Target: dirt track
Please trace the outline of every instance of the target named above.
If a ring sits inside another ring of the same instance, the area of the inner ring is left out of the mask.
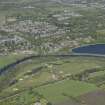
[[[85,100],[86,105],[105,105],[105,91],[101,90],[96,91],[92,92],[82,95],[81,98],[84,102]]]

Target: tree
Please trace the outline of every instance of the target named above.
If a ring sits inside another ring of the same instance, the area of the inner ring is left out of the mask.
[[[50,102],[48,102],[47,105],[52,105],[52,103]]]

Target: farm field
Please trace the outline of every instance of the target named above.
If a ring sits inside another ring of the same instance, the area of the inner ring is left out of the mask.
[[[70,80],[62,80],[64,81],[60,81],[57,83],[45,86],[43,86],[35,90],[37,91],[41,94],[48,100],[52,103],[62,102],[70,98],[71,97],[76,97],[81,95],[82,94],[90,92],[94,90],[97,90],[98,89],[95,85],[82,82]]]
[[[35,100],[39,99],[42,100],[46,100],[50,102],[51,103],[59,105],[61,102],[64,103],[69,100],[70,101],[81,103],[81,102],[78,97],[89,92],[97,91],[101,89],[103,89],[101,85],[98,88],[98,85],[94,82],[96,81],[91,81],[92,78],[97,78],[97,76],[100,76],[100,79],[104,71],[104,64],[105,59],[102,57],[85,57],[79,56],[77,57],[47,57],[28,59],[30,60],[25,61],[20,64],[16,65],[16,67],[8,70],[8,72],[10,73],[1,75],[0,80],[0,84],[5,83],[3,87],[2,85],[0,96],[1,100],[0,102],[1,104],[0,105],[9,105],[8,100],[10,103],[14,102],[14,105],[16,104],[17,105],[15,102],[18,100],[21,104],[21,100],[23,100],[27,98],[25,97],[29,97],[29,100],[25,101],[26,102],[22,101],[24,104],[22,105],[26,105],[34,103],[34,98]],[[87,76],[90,76],[85,78],[82,80],[80,79],[79,81],[78,76],[79,75],[86,71],[90,71],[94,69],[97,69],[97,71],[95,71]],[[104,85],[104,80],[102,81],[103,85]],[[18,94],[15,96],[13,95]],[[88,77],[89,79],[89,80],[87,79]],[[78,63],[81,62],[80,64]],[[4,80],[3,82],[1,81]],[[9,80],[8,78],[9,76]],[[32,96],[32,100],[31,98]]]
[[[16,55],[12,54],[8,54],[10,55],[6,55],[0,56],[0,68],[1,68],[16,61],[25,57],[27,55],[19,54]]]

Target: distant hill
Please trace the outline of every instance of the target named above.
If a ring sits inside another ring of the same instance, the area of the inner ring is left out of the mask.
[[[42,3],[50,3],[48,2],[53,3],[57,3],[55,2],[60,3],[92,3],[96,2],[101,3],[105,3],[105,0],[0,0],[0,2],[5,3],[24,3],[22,2],[27,3],[33,2]]]
[[[95,2],[96,1],[105,1],[105,0],[0,0],[0,2],[32,2],[30,1],[39,2],[76,2],[89,1]]]

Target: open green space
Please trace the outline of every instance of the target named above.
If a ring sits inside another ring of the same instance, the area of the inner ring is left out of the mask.
[[[16,61],[25,57],[27,55],[19,54],[16,55],[12,54],[8,54],[10,55],[6,55],[0,56],[0,68],[1,68]]]
[[[97,87],[95,85],[82,82],[70,80],[62,80],[64,81],[60,81],[57,83],[52,84],[45,86],[43,86],[37,89],[35,89],[36,91],[39,90],[37,91],[45,97],[45,98],[53,103],[59,102],[63,101],[62,102],[66,100],[64,99],[69,99],[70,97],[71,96],[76,97],[82,95],[82,94],[90,92],[97,89]]]
[[[79,74],[85,71],[89,70],[89,71],[95,68],[101,70],[100,67],[103,70],[105,63],[104,64],[105,60],[103,57],[85,57],[79,56],[81,57],[65,57],[67,58],[61,57],[46,57],[31,59],[24,62],[18,65],[15,66],[17,67],[8,70],[9,74],[5,74],[0,77],[0,84],[4,83],[3,87],[1,84],[1,89],[0,98],[4,97],[10,97],[1,103],[4,103],[0,105],[7,105],[6,103],[8,99],[11,102],[15,102],[18,100],[21,104],[20,98],[19,99],[15,98],[16,97],[20,97],[22,98],[22,101],[25,97],[24,94],[30,90],[31,88],[33,92],[32,91],[29,95],[29,101],[24,101],[27,103],[22,105],[27,105],[30,103],[34,103],[33,98],[38,96],[35,94],[33,96],[33,93],[38,93],[39,94],[44,98],[47,100],[52,102],[53,103],[59,103],[59,102],[68,100],[71,96],[72,97],[76,98],[81,95],[98,89],[94,82],[89,81],[87,84],[86,81],[74,80],[69,76]],[[104,71],[97,71],[99,72],[95,72],[89,75],[89,78],[95,78],[98,76],[102,76],[102,75]],[[20,94],[16,96],[15,97],[13,98],[8,96],[10,96],[15,94],[18,93]],[[11,85],[11,81],[16,81],[14,82]],[[32,100],[30,99],[31,95],[33,97]],[[3,79],[3,83],[2,81]],[[17,105],[16,103],[14,105],[16,104]]]

